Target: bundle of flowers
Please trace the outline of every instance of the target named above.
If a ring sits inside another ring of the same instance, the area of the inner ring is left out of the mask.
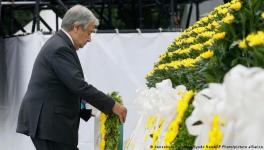
[[[160,83],[156,83],[156,88],[150,88],[150,89],[146,87],[138,90],[137,95],[135,101],[139,107],[140,118],[137,123],[137,125],[126,146],[126,150],[137,150],[150,149],[152,150],[162,148],[171,147],[172,142],[175,138],[177,136],[180,124],[184,121],[183,118],[185,114],[188,107],[189,102],[193,96],[193,91],[187,91],[186,87],[181,85],[173,88],[170,80],[165,80]]]
[[[118,146],[119,139],[120,133],[119,128],[120,122],[118,116],[114,114],[107,115],[103,113],[101,113],[100,116],[100,144],[99,146],[100,150],[117,150]],[[122,103],[121,95],[120,97],[117,92],[112,92],[112,93],[108,95],[110,96],[117,102]]]
[[[233,1],[217,7],[205,17],[196,22],[195,24],[187,29],[170,45],[165,53],[160,55],[159,59],[155,64],[154,68],[146,76],[148,87],[154,87],[156,83],[158,83],[165,79],[170,79],[174,87],[178,85],[185,85],[189,89],[197,91],[207,87],[209,83],[214,82],[219,83],[223,81],[224,76],[230,69],[238,64],[241,64],[250,67],[256,66],[263,67],[264,65],[264,1],[260,0],[231,0]],[[173,148],[180,149],[185,146],[191,146],[195,138],[188,133],[184,124],[179,125],[179,132],[173,143],[174,143]],[[192,111],[193,106],[189,105],[187,113]]]
[[[264,70],[257,67],[251,68],[247,68],[241,65],[238,65],[229,71],[225,76],[223,84],[209,84],[209,87],[199,92],[195,97],[193,102],[194,110],[189,118],[187,118],[186,123],[190,134],[197,136],[195,142],[195,146],[205,150],[214,149],[257,149],[264,149],[264,139],[263,130],[264,122],[263,118],[264,110],[262,107],[264,104],[263,97],[264,87]],[[201,122],[198,125],[197,122]]]

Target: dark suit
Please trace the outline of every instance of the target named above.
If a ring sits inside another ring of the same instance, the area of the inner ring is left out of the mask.
[[[31,77],[28,88],[21,105],[18,119],[17,132],[41,139],[44,139],[61,143],[76,145],[78,144],[78,132],[80,117],[80,100],[85,99],[89,103],[97,108],[101,111],[107,114],[111,113],[115,102],[109,97],[91,85],[84,81],[84,78],[82,68],[79,59],[71,41],[63,31],[60,31],[50,38],[41,49],[35,61]]]

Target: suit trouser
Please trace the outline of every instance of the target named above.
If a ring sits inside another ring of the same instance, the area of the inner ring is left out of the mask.
[[[65,144],[52,141],[48,140],[38,139],[40,138],[35,138],[31,137],[31,139],[36,148],[36,150],[80,150],[77,147],[77,146]]]

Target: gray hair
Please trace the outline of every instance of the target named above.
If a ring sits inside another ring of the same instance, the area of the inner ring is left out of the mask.
[[[90,23],[94,23],[97,27],[99,25],[99,21],[98,20],[91,11],[87,8],[81,5],[76,5],[74,6],[68,10],[63,18],[61,26],[61,28],[65,29],[66,31],[70,31],[75,25],[79,25],[83,28],[81,29],[86,29],[87,27]]]

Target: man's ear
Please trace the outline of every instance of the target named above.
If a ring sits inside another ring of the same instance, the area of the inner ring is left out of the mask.
[[[75,33],[79,32],[77,31],[80,30],[80,26],[78,25],[74,25],[73,28],[74,33]]]

